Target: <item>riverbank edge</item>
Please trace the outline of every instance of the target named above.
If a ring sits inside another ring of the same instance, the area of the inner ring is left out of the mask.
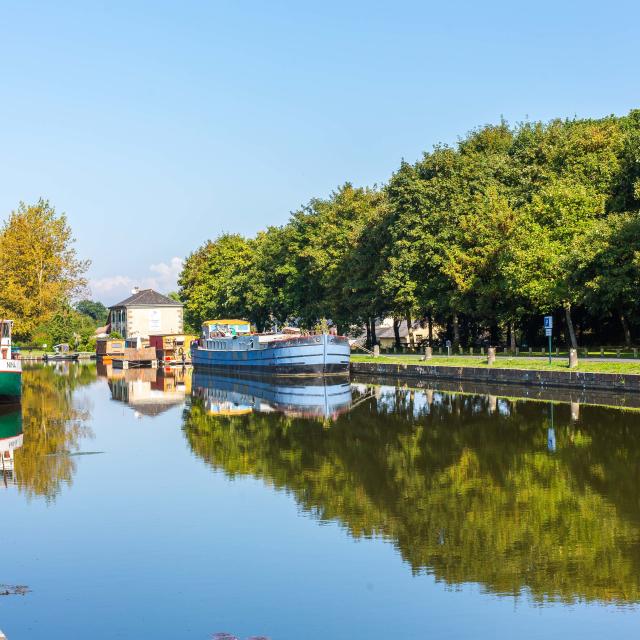
[[[572,371],[547,371],[543,370],[489,367],[478,367],[396,363],[350,362],[350,373],[358,374],[386,376],[401,378],[463,381],[521,385],[528,386],[602,390],[640,393],[640,374],[603,373]]]

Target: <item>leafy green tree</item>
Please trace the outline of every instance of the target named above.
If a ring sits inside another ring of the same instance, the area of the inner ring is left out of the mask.
[[[90,342],[95,332],[96,322],[90,317],[77,311],[71,307],[67,306],[62,308],[46,322],[37,327],[33,335],[33,341],[37,344],[47,344],[51,346],[56,344],[67,343],[73,348],[82,348]]]
[[[225,317],[245,317],[262,328],[265,322],[264,308],[259,305],[260,295],[253,273],[255,257],[255,242],[244,238],[237,234],[225,234],[213,241],[209,241],[186,259],[178,281],[180,288],[179,295],[185,306],[186,319],[192,326],[198,326],[207,319]]]
[[[582,238],[577,248],[577,269],[573,277],[579,283],[582,294],[582,303],[593,314],[605,315],[612,314],[619,318],[626,345],[631,347],[632,339],[630,319],[638,316],[640,301],[637,296],[640,289],[640,215],[635,214],[613,214],[593,225],[592,229]]]
[[[196,326],[208,316],[241,315],[260,328],[290,321],[308,329],[334,322],[342,332],[365,325],[370,343],[375,341],[375,319],[392,315],[396,331],[404,319],[410,328],[415,319],[445,328],[455,344],[484,340],[499,341],[501,330],[515,349],[518,332],[535,340],[542,314],[559,314],[559,326],[570,346],[577,346],[579,335],[611,334],[611,327],[601,319],[617,317],[628,344],[632,328],[640,324],[634,290],[635,247],[632,218],[640,209],[640,110],[626,116],[522,123],[511,128],[506,122],[483,126],[463,136],[455,146],[438,145],[412,165],[404,161],[382,189],[358,188],[346,182],[326,198],[315,198],[292,214],[286,225],[269,228],[250,239],[228,234],[206,243],[188,258],[180,278],[180,294],[186,305],[186,321]],[[626,252],[615,246],[614,234],[630,248]]]
[[[16,211],[12,212],[0,231],[1,250],[0,255],[0,270],[3,275],[3,294],[0,303],[0,315],[15,319],[15,332],[18,338],[28,338],[38,325],[48,320],[63,306],[84,290],[86,283],[84,276],[90,262],[78,259],[71,229],[64,214],[58,214],[48,201],[40,199],[35,205],[20,204]]]
[[[75,306],[76,311],[93,319],[99,326],[106,324],[109,311],[105,305],[102,302],[85,299],[76,303]]]

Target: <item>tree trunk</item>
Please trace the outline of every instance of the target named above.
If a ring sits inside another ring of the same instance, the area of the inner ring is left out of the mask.
[[[407,328],[407,338],[408,346],[412,348],[415,346],[412,326],[412,322],[410,314],[407,314],[406,318]]]
[[[631,347],[631,334],[629,325],[627,320],[623,312],[619,310],[619,315],[621,323],[623,328],[624,334],[625,344],[627,347]]]
[[[510,341],[510,349],[511,353],[515,354],[516,348],[516,340],[515,325],[512,321],[509,325]]]
[[[367,350],[372,348],[371,337],[371,333],[370,320],[371,319],[367,318],[366,323],[366,346]]]
[[[572,349],[577,349],[577,343],[575,333],[571,316],[571,304],[567,302],[564,305],[566,321],[570,339],[570,344]]]
[[[498,344],[499,342],[499,328],[497,324],[492,324],[490,328],[489,346],[494,346]]]
[[[401,346],[400,335],[400,322],[395,318],[393,319],[393,323],[395,342],[395,348],[399,350]]]
[[[432,314],[429,314],[428,319],[428,342],[430,347],[433,347],[433,319],[431,315]]]
[[[374,346],[378,343],[377,339],[375,321],[376,323],[375,317],[370,318],[371,332],[371,340],[372,346]]]
[[[453,335],[453,345],[456,350],[460,344],[460,339],[459,322],[457,313],[454,313],[452,317]]]

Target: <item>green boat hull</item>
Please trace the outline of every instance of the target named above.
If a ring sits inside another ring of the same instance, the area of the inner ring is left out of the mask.
[[[19,403],[13,405],[5,405],[0,408],[0,441],[16,437],[22,433],[22,415]]]
[[[20,400],[21,396],[21,373],[12,371],[0,371],[0,401],[5,402],[16,402]]]

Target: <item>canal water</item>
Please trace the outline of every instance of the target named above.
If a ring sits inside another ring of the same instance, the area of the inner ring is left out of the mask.
[[[67,638],[211,638],[224,632],[241,639],[260,635],[276,640],[474,638],[636,638],[640,622],[640,411],[634,408],[572,402],[560,392],[551,398],[520,399],[515,390],[419,388],[359,381],[247,381],[187,372],[116,371],[93,364],[38,367],[25,370],[22,408],[5,407],[0,415],[0,522],[0,627],[9,640]]]

